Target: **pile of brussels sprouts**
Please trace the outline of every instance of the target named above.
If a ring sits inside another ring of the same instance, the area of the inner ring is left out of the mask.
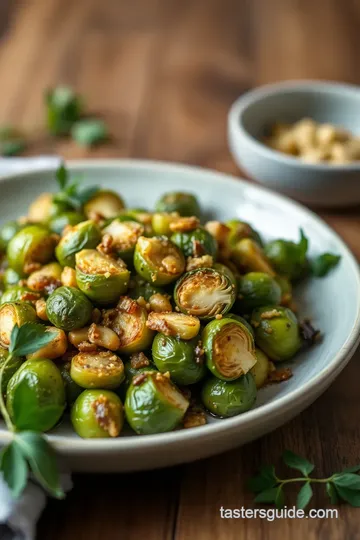
[[[260,236],[250,225],[239,220],[201,224],[201,211],[195,196],[187,193],[168,193],[162,196],[153,212],[140,208],[126,208],[120,196],[111,190],[93,190],[81,202],[67,193],[41,195],[31,204],[27,217],[6,223],[0,230],[1,272],[0,339],[0,365],[6,360],[12,329],[27,322],[42,322],[53,335],[52,342],[26,358],[15,358],[5,369],[2,390],[10,417],[21,415],[21,407],[32,407],[32,415],[23,428],[44,431],[53,429],[68,408],[75,432],[83,438],[119,436],[125,420],[137,434],[153,434],[206,423],[205,411],[222,418],[242,414],[254,405],[258,389],[267,383],[276,363],[291,359],[304,344],[304,334],[296,316],[291,284],[308,274],[307,241],[303,234],[299,243],[277,240],[264,245]]]

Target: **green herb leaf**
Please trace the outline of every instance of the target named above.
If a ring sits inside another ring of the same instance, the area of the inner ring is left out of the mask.
[[[323,253],[312,260],[310,264],[312,274],[317,277],[323,277],[329,273],[331,269],[335,267],[339,263],[341,256],[328,253]]]
[[[339,500],[336,490],[334,486],[331,482],[327,482],[326,485],[326,490],[332,504],[337,504]]]
[[[312,471],[314,469],[314,465],[307,460],[289,450],[285,450],[283,454],[283,460],[288,467],[298,470],[302,472],[304,476],[308,476]]]
[[[347,487],[336,486],[336,491],[338,496],[342,499],[350,504],[355,507],[360,507],[360,492],[352,489],[346,488]]]
[[[360,471],[360,465],[356,465],[351,467],[346,468],[340,473],[337,474],[351,473],[355,473]]]
[[[78,121],[82,113],[83,107],[82,100],[71,88],[65,87],[57,87],[57,88],[46,91],[45,99],[47,118],[47,125],[50,132],[55,136],[68,135],[74,123]]]
[[[68,173],[66,168],[64,164],[61,164],[61,165],[57,170],[55,174],[60,190],[64,190],[65,189],[68,182]]]
[[[11,126],[4,126],[0,128],[0,155],[8,157],[20,154],[24,151],[26,147],[26,143],[24,138],[22,134],[17,130]]]
[[[302,228],[300,228],[300,240],[298,246],[299,252],[302,256],[303,260],[305,261],[306,254],[308,249],[308,238],[306,237],[304,232]]]
[[[272,488],[268,489],[267,489],[261,492],[255,497],[254,501],[258,503],[275,503],[278,498],[278,494],[279,488],[275,487]]]
[[[311,482],[306,482],[302,487],[299,492],[297,498],[297,503],[296,501],[297,508],[302,509],[303,509],[307,506],[310,501],[312,497],[313,493],[310,483]]]
[[[80,200],[81,205],[83,205],[89,200],[98,192],[100,188],[97,186],[90,186],[92,187],[84,188],[77,193],[76,197],[79,202]]]
[[[86,147],[92,146],[98,144],[102,142],[108,138],[108,130],[106,124],[102,120],[98,119],[85,119],[81,120],[74,125],[71,130],[71,135],[73,139],[79,144]]]
[[[277,479],[276,479],[274,466],[267,465],[269,466],[263,466],[260,470],[258,475],[250,479],[248,483],[249,489],[255,493],[259,492],[274,486],[277,484]]]
[[[32,471],[35,477],[47,491],[57,498],[64,498],[65,495],[61,487],[59,474],[55,454],[53,450],[46,440],[41,434],[29,431],[24,431],[15,437],[23,455],[28,461]]]
[[[15,440],[6,447],[2,449],[0,457],[0,469],[3,473],[3,477],[9,488],[14,498],[17,498],[22,492],[26,485],[27,481],[28,468],[26,460],[23,456]]]
[[[360,476],[356,474],[352,473],[347,473],[343,474],[341,473],[333,476],[332,480],[336,487],[344,487],[348,489],[360,491]]]
[[[34,352],[51,342],[53,339],[53,334],[47,331],[46,327],[37,323],[26,323],[19,328],[16,324],[12,331],[10,341],[9,352],[14,356],[25,356]]]

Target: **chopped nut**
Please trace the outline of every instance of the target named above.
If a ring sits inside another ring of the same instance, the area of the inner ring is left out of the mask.
[[[80,352],[97,352],[98,350],[98,348],[96,344],[85,341],[83,341],[76,347],[78,348]]]
[[[36,313],[39,318],[44,321],[48,321],[49,320],[46,312],[46,302],[44,298],[41,298],[37,300],[35,304]]]
[[[197,427],[204,425],[207,423],[206,416],[204,412],[203,411],[199,412],[190,410],[188,410],[183,420],[183,426],[185,429]]]
[[[179,217],[169,224],[169,227],[172,232],[184,232],[191,231],[199,227],[200,223],[199,219],[194,216],[190,216],[192,217]]]
[[[65,286],[78,288],[77,287],[76,272],[74,268],[68,267],[64,267],[64,268],[61,274],[61,283]]]
[[[105,234],[103,235],[101,243],[97,246],[97,250],[103,253],[104,254],[111,255],[113,252],[113,237],[109,234]]]
[[[133,376],[132,383],[135,387],[136,386],[140,385],[146,378],[146,373],[142,373],[138,375],[137,374],[134,378]]]
[[[290,368],[283,368],[281,369],[276,369],[275,371],[271,371],[268,376],[267,382],[270,383],[277,383],[285,381],[289,379],[293,376],[293,374]]]
[[[159,312],[168,312],[172,311],[172,306],[171,304],[169,295],[165,295],[158,293],[156,293],[150,297],[149,301],[149,305],[150,311]]]
[[[146,355],[142,352],[138,352],[140,353],[135,353],[130,356],[130,360],[131,366],[132,368],[137,369],[144,367],[150,366],[150,362]]]
[[[92,312],[91,318],[92,322],[96,323],[97,325],[101,320],[101,312],[98,308],[94,308]]]
[[[199,268],[211,268],[213,265],[213,257],[209,255],[204,255],[200,257],[188,257],[187,262],[186,271],[190,271]]]
[[[266,320],[275,318],[281,316],[281,312],[280,312],[274,308],[274,309],[267,311],[264,312],[260,315],[261,319],[266,319]]]

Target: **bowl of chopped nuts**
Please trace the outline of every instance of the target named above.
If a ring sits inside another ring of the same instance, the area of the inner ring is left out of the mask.
[[[280,83],[266,85],[244,94],[231,107],[228,118],[228,139],[230,148],[236,164],[252,178],[274,189],[305,203],[320,206],[346,206],[360,203],[360,87],[338,83],[314,81],[289,81]]]

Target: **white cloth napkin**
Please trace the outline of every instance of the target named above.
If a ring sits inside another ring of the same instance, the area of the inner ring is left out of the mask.
[[[36,537],[36,524],[46,504],[46,495],[40,486],[30,480],[24,491],[19,499],[15,501],[1,475],[0,474],[0,540],[34,540]],[[15,172],[45,168],[55,168],[59,165],[60,159],[54,156],[40,156],[33,158],[0,158],[0,177]],[[72,486],[71,478],[69,474],[62,474],[61,477],[62,486],[65,491],[69,491]]]

